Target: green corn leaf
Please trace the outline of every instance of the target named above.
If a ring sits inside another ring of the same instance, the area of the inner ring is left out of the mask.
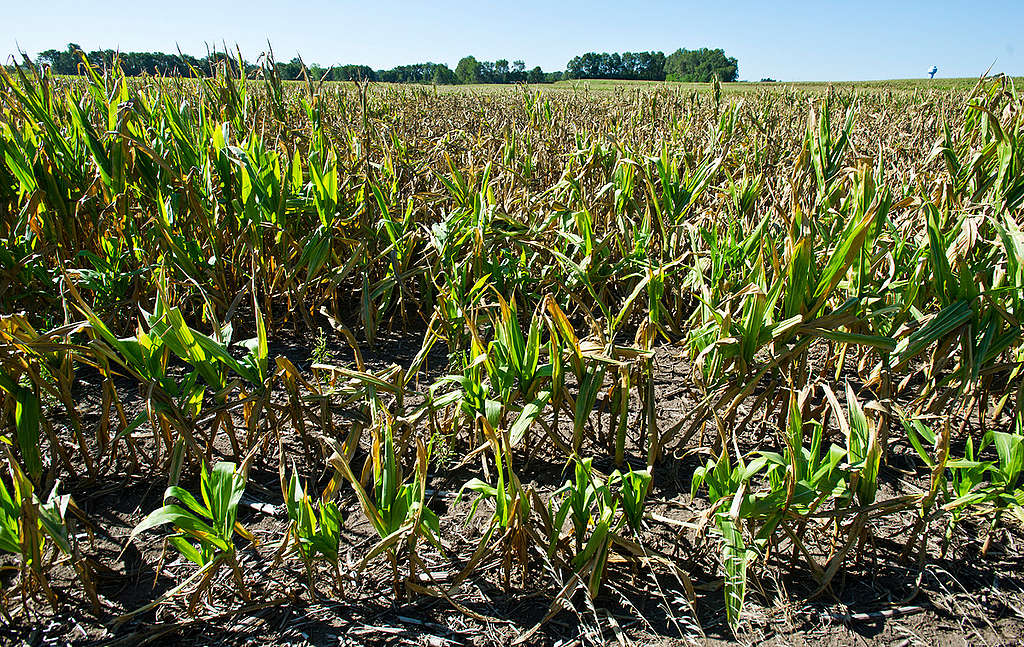
[[[551,392],[546,390],[540,392],[535,399],[525,405],[510,430],[510,447],[516,447],[520,443],[527,431],[541,414],[551,398]]]
[[[17,443],[27,470],[33,479],[38,480],[42,472],[42,464],[39,450],[41,407],[39,400],[31,389],[19,386],[14,390],[15,402],[15,422]]]
[[[738,628],[742,613],[746,588],[748,554],[741,531],[737,525],[727,514],[719,513],[717,517],[717,525],[723,536],[723,564],[725,571],[724,596],[725,600],[727,620],[731,629],[735,632]]]

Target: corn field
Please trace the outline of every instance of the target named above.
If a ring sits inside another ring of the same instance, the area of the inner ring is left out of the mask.
[[[1010,78],[981,79],[971,90],[768,88],[734,94],[727,88],[508,89],[486,93],[360,84],[281,82],[269,58],[247,79],[229,64],[207,79],[126,78],[115,69],[57,78],[27,63],[0,72],[0,447],[0,614],[10,626],[67,616],[83,619],[90,639],[138,641],[287,604],[432,606],[466,622],[507,628],[506,641],[547,644],[568,622],[588,644],[653,634],[679,639],[748,635],[753,607],[832,605],[851,582],[898,565],[904,586],[880,604],[892,608],[915,601],[935,563],[989,564],[1009,579],[1020,566],[1024,497],[1024,232],[1024,103]],[[515,609],[527,599],[540,609],[522,616]]]

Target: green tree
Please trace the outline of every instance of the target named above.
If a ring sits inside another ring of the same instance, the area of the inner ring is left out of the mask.
[[[495,83],[508,83],[510,74],[509,62],[505,59],[500,59],[494,62]]]
[[[472,56],[466,56],[459,61],[455,70],[454,74],[460,84],[476,84],[482,82],[481,73],[481,64]]]
[[[565,74],[566,78],[591,79],[665,80],[665,55],[661,52],[652,52],[627,53],[622,54],[590,52],[574,58],[568,63]]]
[[[432,82],[439,85],[453,85],[459,82],[455,73],[445,64],[439,64],[434,67],[434,72]]]
[[[722,49],[712,49],[702,48],[698,50],[680,49],[668,56],[665,62],[665,70],[668,80],[690,82],[710,82],[715,76],[724,83],[738,80],[738,61],[734,58],[728,57]]]
[[[521,60],[515,60],[512,64],[510,82],[515,83],[519,83],[526,80],[526,69],[525,62]]]

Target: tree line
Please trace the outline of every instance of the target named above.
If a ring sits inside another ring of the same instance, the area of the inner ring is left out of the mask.
[[[525,62],[521,60],[515,60],[510,65],[508,60],[502,59],[493,62],[485,61],[479,61],[473,56],[466,56],[460,60],[456,67],[455,74],[457,81],[461,84],[545,83],[561,80],[562,72],[545,73],[539,65],[527,71]]]
[[[214,52],[200,58],[186,54],[169,54],[157,52],[118,52],[110,49],[85,51],[77,44],[69,43],[65,50],[50,49],[39,53],[35,62],[40,65],[48,65],[54,74],[74,75],[79,73],[83,55],[91,66],[101,69],[111,67],[115,58],[126,75],[133,76],[145,74],[154,74],[168,76],[191,76],[195,70],[202,74],[214,68],[229,57],[223,52]]]
[[[613,79],[663,81],[710,82],[715,76],[724,83],[738,80],[738,60],[726,55],[724,50],[702,48],[697,50],[680,49],[667,56],[662,52],[589,53],[574,57],[567,65],[564,77],[575,79]]]
[[[339,81],[365,80],[373,82],[436,84],[440,85],[546,83],[567,79],[608,79],[707,82],[716,77],[724,83],[738,79],[738,62],[720,49],[702,49],[695,50],[680,49],[667,56],[663,52],[587,53],[573,58],[567,65],[565,72],[546,72],[539,66],[528,69],[523,60],[479,61],[473,55],[462,58],[453,71],[447,64],[427,62],[376,70],[368,66],[351,64],[324,67],[317,64],[306,65],[298,56],[287,62],[274,62],[276,71],[284,81],[302,79],[306,73],[311,79]],[[185,54],[169,54],[157,52],[118,52],[110,49],[86,51],[72,42],[65,50],[50,49],[40,53],[35,60],[37,64],[48,65],[55,74],[72,75],[80,73],[82,55],[94,67],[105,69],[117,64],[127,76],[145,75],[176,76],[210,75],[227,59],[235,70],[240,63],[249,74],[257,69],[256,65],[221,52],[214,52],[200,58]]]
[[[316,64],[306,65],[298,56],[287,62],[275,62],[275,69],[283,80],[299,80],[307,73],[311,79],[339,81],[365,80],[373,82],[438,84],[443,85],[478,83],[543,83],[561,80],[562,72],[546,73],[538,66],[528,70],[523,60],[478,61],[472,55],[461,60],[454,72],[447,64],[430,62],[396,66],[390,69],[374,69],[365,65],[346,64],[327,67]],[[229,59],[236,70],[240,61],[223,53],[215,52],[201,58],[185,54],[169,54],[157,52],[119,52],[111,49],[84,51],[78,44],[70,43],[65,50],[50,49],[39,53],[35,62],[41,65],[48,65],[54,74],[71,75],[79,74],[83,55],[90,65],[100,69],[110,68],[116,63],[127,76],[149,75],[178,76],[210,75],[224,61]],[[241,63],[248,73],[257,69],[255,65],[243,59]]]

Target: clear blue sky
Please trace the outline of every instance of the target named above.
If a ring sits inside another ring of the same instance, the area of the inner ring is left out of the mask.
[[[207,43],[238,45],[246,57],[254,60],[269,39],[280,61],[300,53],[308,64],[360,63],[379,68],[429,60],[454,66],[463,55],[472,54],[481,60],[520,59],[549,71],[563,69],[570,57],[589,51],[673,51],[678,48],[720,47],[739,60],[741,79],[756,80],[766,76],[787,80],[858,80],[919,77],[934,63],[941,77],[977,76],[995,61],[994,71],[1024,76],[1024,0],[849,1],[742,0],[617,2],[597,1],[522,0],[518,2],[371,0],[251,0],[243,3],[218,0],[107,0],[100,2],[3,0],[5,24],[0,33],[0,52],[6,57],[20,47],[30,54],[76,42],[86,49],[119,48],[124,51],[177,51],[203,56]]]

